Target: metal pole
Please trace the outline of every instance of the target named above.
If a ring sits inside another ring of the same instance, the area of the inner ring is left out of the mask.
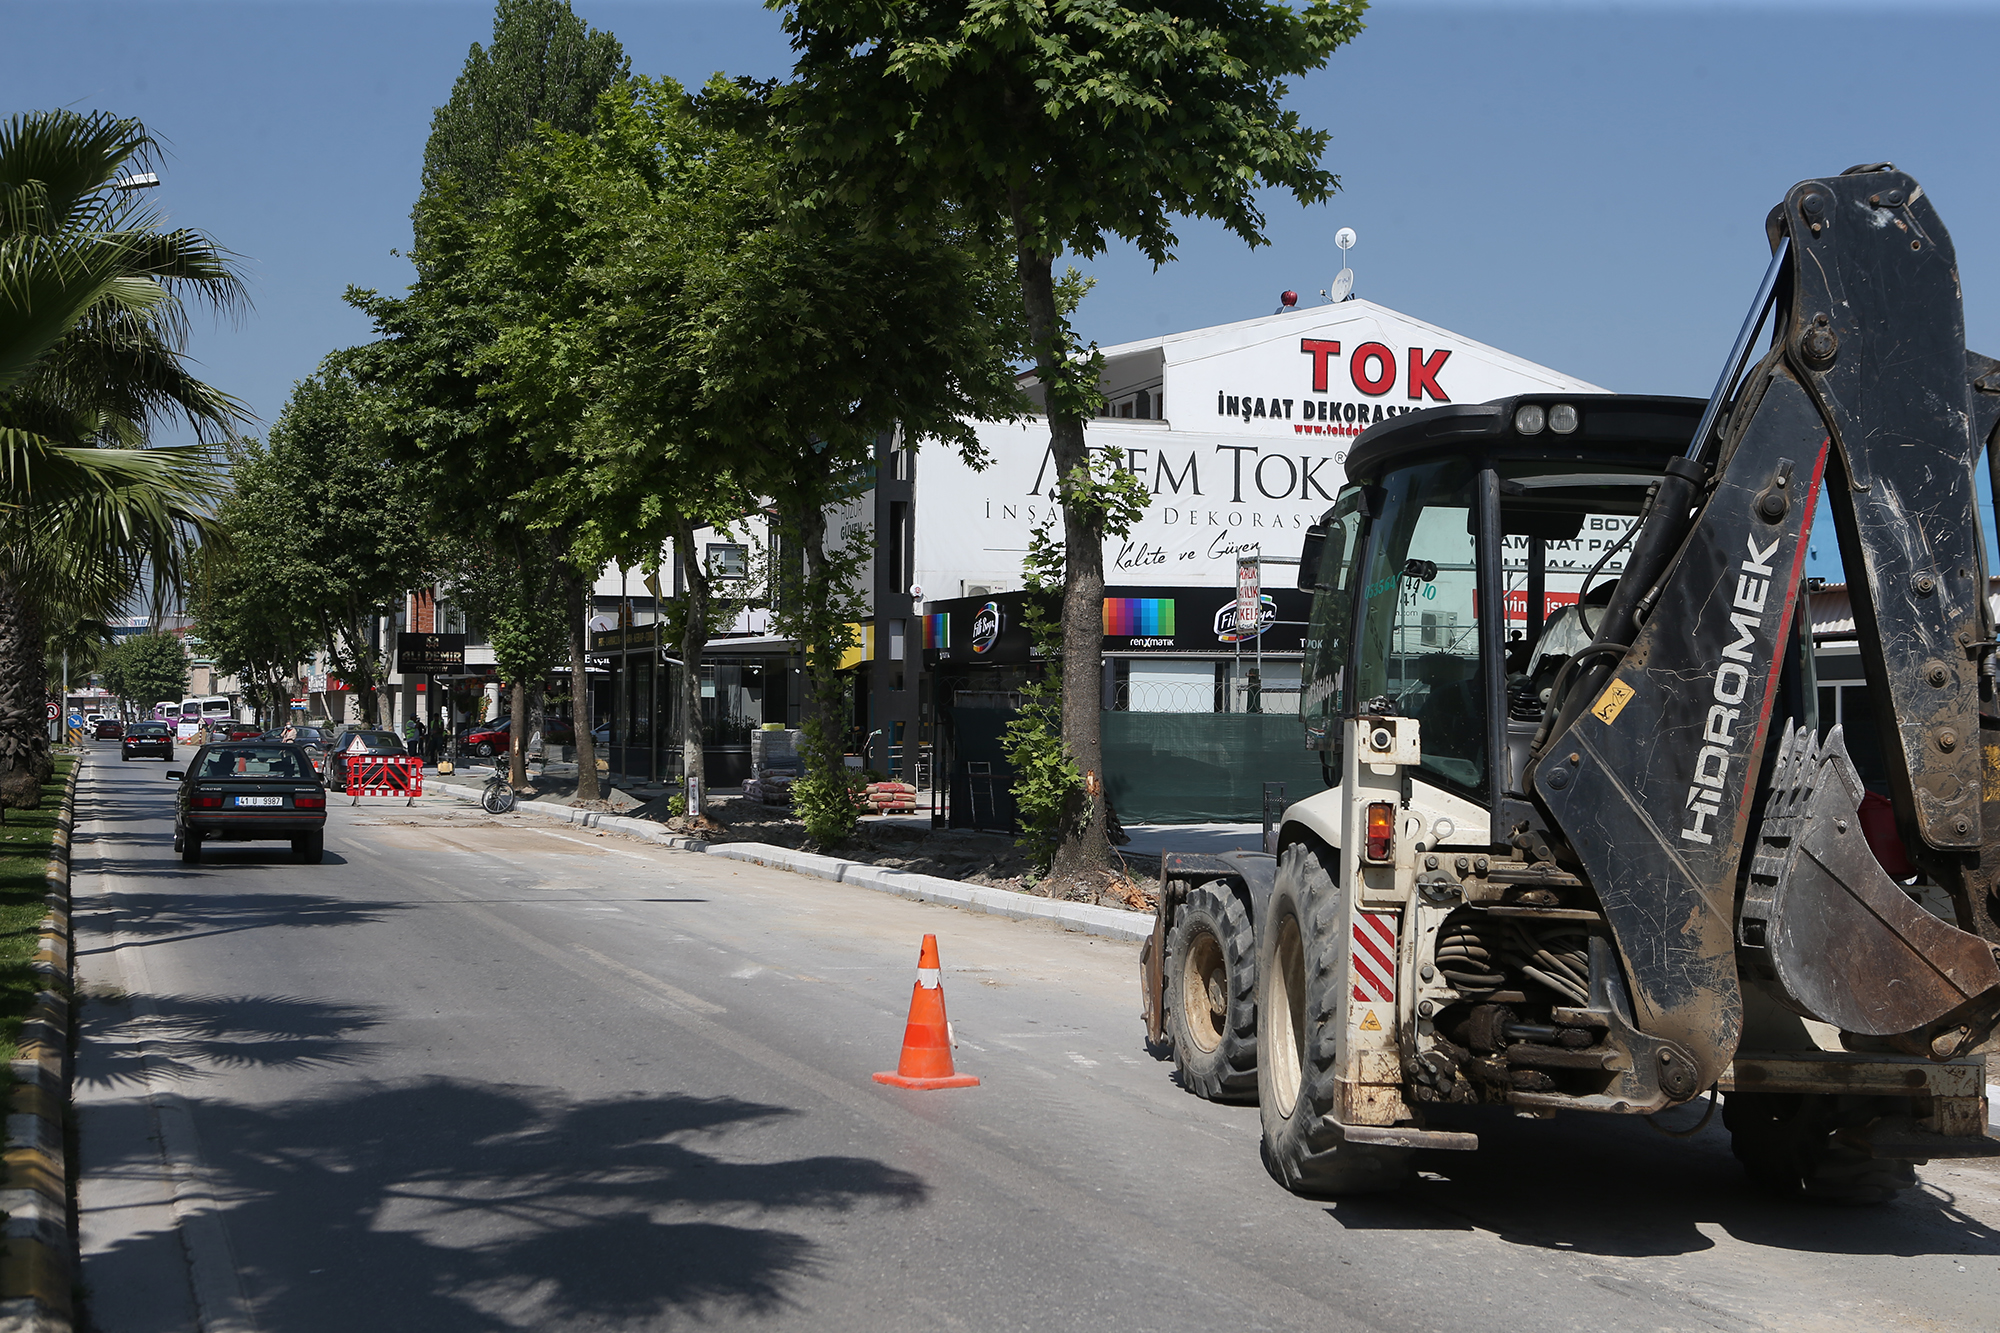
[[[1782,237],[1774,251],[1759,289],[1728,356],[1723,370],[1685,454],[1689,460],[1698,460],[1706,447],[1710,432],[1742,370],[1750,348],[1775,299],[1775,290],[1783,263],[1788,255],[1790,237]]]

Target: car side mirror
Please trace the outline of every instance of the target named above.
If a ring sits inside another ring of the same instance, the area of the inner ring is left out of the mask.
[[[164,776],[170,780],[180,780],[185,778],[185,771],[168,771]]]

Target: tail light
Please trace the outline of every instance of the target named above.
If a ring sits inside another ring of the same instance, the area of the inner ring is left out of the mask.
[[[197,795],[192,798],[191,803],[193,807],[206,809],[223,807],[224,799],[221,795]]]
[[[1390,802],[1375,802],[1367,806],[1367,820],[1365,844],[1365,856],[1368,861],[1385,862],[1392,859],[1395,806]]]
[[[294,797],[294,807],[298,809],[323,809],[327,806],[324,796],[301,796]]]

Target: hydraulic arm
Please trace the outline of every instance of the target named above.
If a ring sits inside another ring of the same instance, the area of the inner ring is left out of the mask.
[[[1577,656],[1559,711],[1535,750],[1527,788],[1596,893],[1630,980],[1637,1027],[1657,1039],[1660,1086],[1682,1098],[1720,1077],[1742,1032],[1743,968],[1804,1015],[1946,1059],[1984,1038],[2000,1012],[1991,883],[2000,876],[2000,722],[1992,676],[1994,635],[1973,473],[2000,406],[1994,363],[1968,355],[1952,242],[1917,182],[1884,163],[1796,185],[1767,219],[1773,265],[1685,457],[1667,469],[1593,644]],[[1866,679],[1881,706],[1890,801],[1914,862],[1954,897],[1958,921],[1947,924],[1916,906],[1870,854],[1855,814],[1861,790],[1838,728],[1820,742],[1808,728],[1772,716],[1796,619],[1815,499],[1824,483],[1848,574]],[[1775,321],[1770,351],[1749,365],[1750,349],[1767,320]],[[1768,753],[1774,725],[1783,729],[1779,754]]]

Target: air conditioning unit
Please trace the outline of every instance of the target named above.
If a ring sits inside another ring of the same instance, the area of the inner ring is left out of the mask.
[[[962,597],[986,597],[991,596],[999,590],[997,585],[962,582]]]

